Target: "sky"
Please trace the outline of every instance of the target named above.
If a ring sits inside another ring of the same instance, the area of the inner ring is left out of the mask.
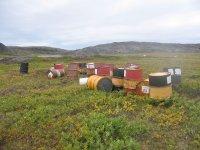
[[[49,46],[62,48],[72,50],[104,43],[127,41],[157,42],[172,43],[200,43],[200,0],[0,0],[0,41],[6,45],[29,46]]]

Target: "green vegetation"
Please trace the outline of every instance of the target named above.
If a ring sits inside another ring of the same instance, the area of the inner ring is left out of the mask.
[[[130,55],[102,56],[97,56],[90,58],[80,60],[67,57],[54,59],[40,58],[34,58],[30,63],[30,71],[28,75],[20,75],[18,69],[18,64],[0,64],[0,149],[114,149],[191,149],[200,149],[200,102],[199,104],[200,96],[200,54],[182,54],[178,54],[152,53],[143,58],[143,54]],[[45,74],[47,69],[54,63],[64,63],[66,64],[72,61],[78,61],[93,62],[91,61],[114,63],[119,67],[128,62],[140,64],[144,70],[145,77],[151,72],[162,70],[163,67],[180,66],[183,73],[182,84],[175,88],[172,99],[174,103],[172,106],[166,107],[162,104],[155,106],[150,104],[150,99],[133,95],[124,95],[123,91],[108,93],[96,91],[92,91],[83,86],[78,85],[78,81],[68,81],[65,77],[52,80],[47,79]]]

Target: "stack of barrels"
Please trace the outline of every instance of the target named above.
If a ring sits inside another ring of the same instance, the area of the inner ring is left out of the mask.
[[[139,82],[140,83],[142,80],[143,82],[143,73],[142,69],[138,66],[131,66],[127,68],[125,68],[124,73],[124,84],[123,84],[125,92],[127,93],[131,92],[135,92],[136,88]]]
[[[29,63],[27,62],[21,62],[20,67],[20,73],[23,74],[27,74],[28,72]]]
[[[48,78],[53,79],[51,78],[63,77],[65,74],[64,65],[62,64],[54,64],[54,67],[50,68],[48,72]]]
[[[150,92],[149,97],[153,99],[160,100],[166,99],[171,97],[172,93],[172,87],[171,74],[167,72],[160,72],[156,73],[153,73],[149,74],[149,80]]]
[[[123,88],[124,80],[124,68],[114,68],[113,73],[112,82],[114,86],[116,89],[120,89]]]
[[[171,74],[172,78],[172,85],[175,86],[181,83],[181,68],[179,67],[173,67],[171,68],[164,68],[163,71],[168,72]]]
[[[113,84],[111,78],[111,77],[113,74],[114,65],[112,64],[104,64],[96,63],[94,67],[94,73],[96,75],[93,75],[89,76],[88,80],[87,81],[87,85],[89,89],[93,89],[109,92],[113,90]],[[93,67],[90,63],[91,66],[89,67],[93,68]]]

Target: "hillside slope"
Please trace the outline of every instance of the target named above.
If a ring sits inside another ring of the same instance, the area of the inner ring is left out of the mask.
[[[42,46],[33,46],[27,47],[11,46],[6,46],[13,52],[11,53],[18,54],[54,54],[52,55],[57,54],[65,54],[69,51],[63,49],[50,47]]]
[[[111,43],[88,47],[81,49],[79,49],[74,52],[77,56],[91,55],[95,55],[104,54],[102,55],[111,54],[116,54],[121,53],[125,54],[143,52],[152,52],[156,51],[163,52],[200,52],[200,44],[184,44],[168,43],[164,43],[146,42],[136,42],[130,41],[132,42],[117,42]]]
[[[40,46],[31,46],[27,47],[13,46],[7,46],[2,43],[0,43],[0,54],[13,55],[20,55],[18,56],[25,55],[38,55],[43,54],[47,55],[49,54],[51,55],[62,54],[60,55],[64,54],[68,54],[69,51],[64,49],[56,48],[52,47]]]

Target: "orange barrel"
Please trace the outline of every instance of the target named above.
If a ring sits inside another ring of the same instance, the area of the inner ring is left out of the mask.
[[[124,88],[131,89],[136,89],[137,84],[141,82],[139,81],[132,80],[126,79],[124,79],[124,83],[123,84]]]
[[[99,90],[108,92],[112,91],[113,87],[113,85],[111,79],[107,77],[97,76],[98,75],[93,75],[89,77],[87,83],[88,88],[94,90]]]
[[[57,69],[64,69],[64,65],[62,64],[54,64],[54,68]]]
[[[149,93],[150,98],[156,99],[160,100],[170,98],[172,94],[172,85],[171,74],[167,72],[159,72],[157,73],[153,73],[149,74],[149,81],[150,91],[150,95]]]
[[[141,83],[138,83],[135,90],[135,94],[138,95],[144,96],[148,96],[150,91],[149,83],[149,79],[144,79],[146,80],[139,82]]]
[[[138,81],[142,81],[143,79],[143,73],[142,69],[139,68],[139,69],[132,68],[134,69],[130,68],[126,68],[124,71],[124,78],[126,79]]]
[[[116,87],[123,87],[124,81],[124,79],[122,78],[117,78],[113,77],[112,80],[113,85]]]

